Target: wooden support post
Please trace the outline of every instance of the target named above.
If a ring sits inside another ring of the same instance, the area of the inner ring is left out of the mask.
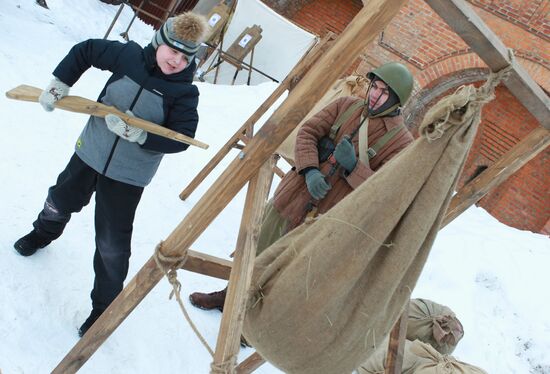
[[[426,0],[427,4],[468,44],[489,67],[494,72],[503,69],[511,63],[508,51],[506,47],[494,32],[490,30],[476,12],[463,0]],[[513,71],[508,80],[504,82],[511,92],[533,115],[543,127],[550,129],[550,99],[519,63],[512,61]]]
[[[385,374],[402,374],[402,368],[404,351],[406,336],[409,307],[409,302],[407,301],[405,309],[390,332],[387,355],[384,367],[385,367]]]
[[[450,203],[442,223],[440,227],[444,227],[469,207],[478,201],[492,189],[499,185],[533,158],[547,147],[550,143],[550,131],[541,127],[534,130],[526,137],[519,142],[497,161],[459,191],[453,197]]]
[[[271,184],[273,174],[271,170],[273,166],[273,159],[269,159],[262,167],[257,175],[250,181],[247,194],[232,271],[230,277],[224,309],[213,362],[213,367],[228,367],[228,373],[232,373],[236,364],[238,352],[240,348],[240,340],[246,309],[247,297],[253,270],[259,232],[264,211]]]
[[[247,85],[250,85],[252,71],[253,59],[254,55],[254,51],[255,47],[251,49],[250,65],[248,71]]]
[[[238,365],[235,370],[237,374],[249,374],[256,370],[257,369],[262,365],[266,362],[265,361],[259,354],[260,353],[255,352]]]
[[[254,125],[261,117],[291,85],[295,85],[317,60],[328,48],[330,39],[326,37],[307,54],[293,69],[289,74],[273,92],[258,108],[208,163],[195,177],[184,190],[180,193],[179,197],[183,200],[187,199],[190,195],[210,173],[223,159],[233,148],[237,141],[241,139],[242,134],[246,132],[249,127]]]
[[[288,97],[271,116],[245,148],[212,185],[176,228],[163,243],[164,256],[182,256],[188,249],[258,170],[272,155],[276,149],[308,113],[334,82],[363,50],[383,29],[399,11],[406,0],[370,0],[349,24],[332,47],[303,78],[290,93]],[[55,369],[52,373],[60,374],[74,373],[79,369],[162,278],[163,274],[158,268],[153,257],[151,257],[83,337],[77,343]]]

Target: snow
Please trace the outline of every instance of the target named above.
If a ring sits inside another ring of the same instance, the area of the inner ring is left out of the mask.
[[[78,340],[77,329],[90,312],[89,292],[93,281],[92,259],[94,247],[93,202],[74,217],[61,238],[29,258],[20,257],[12,247],[16,239],[30,231],[32,222],[41,208],[47,192],[73,152],[73,145],[86,119],[83,115],[58,110],[47,114],[36,104],[17,102],[1,97],[0,108],[3,117],[0,140],[2,174],[0,222],[0,371],[5,374],[51,372]],[[427,298],[451,307],[464,325],[465,335],[453,355],[461,360],[482,367],[490,373],[550,373],[550,303],[546,287],[550,282],[550,242],[547,237],[514,229],[501,224],[481,209],[473,207],[440,232],[413,296]],[[223,86],[198,83],[201,94],[199,109],[200,123],[196,138],[209,144],[207,151],[192,146],[187,152],[165,157],[153,182],[146,189],[136,215],[129,280],[151,256],[157,243],[167,237],[236,154],[232,152],[186,202],[177,198],[180,192],[276,86],[273,82],[255,86]],[[4,92],[20,84],[44,87],[51,78],[51,72],[72,45],[86,38],[102,38],[118,8],[94,0],[47,0],[50,10],[37,6],[34,1],[3,0],[0,4],[0,52],[1,88]],[[163,279],[81,369],[81,373],[146,373],[157,372],[208,373],[211,358],[185,321],[176,303],[168,300],[169,286]],[[243,190],[193,245],[193,249],[225,258],[232,252],[238,231],[244,198]],[[221,316],[219,312],[198,310],[186,302],[187,310],[211,347],[215,346]],[[196,290],[211,291],[225,286],[224,281],[188,272],[178,272],[183,285],[183,297]],[[90,98],[96,98],[108,75],[104,72],[90,69],[73,88],[71,93]],[[136,19],[129,33],[132,39],[144,46],[152,38],[153,30]],[[126,6],[110,37],[117,40],[133,15]],[[265,363],[257,373],[277,373],[277,369]],[[239,362],[252,353],[252,349],[241,349]]]

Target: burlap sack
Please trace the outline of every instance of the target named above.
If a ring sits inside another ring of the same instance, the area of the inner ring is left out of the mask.
[[[406,340],[404,349],[404,353],[402,369],[402,374],[487,374],[484,370],[472,365],[459,361],[452,356],[441,354],[430,345],[417,340],[413,341]],[[381,345],[377,351],[365,362],[356,370],[360,374],[384,374],[387,349],[387,340],[385,345]]]
[[[366,92],[367,80],[364,76],[353,75],[351,76],[337,80],[333,86],[329,90],[310,111],[293,131],[278,148],[275,153],[279,154],[292,163],[294,163],[294,150],[297,134],[302,124],[304,123],[326,106],[338,98],[348,96],[353,96],[364,97]]]
[[[294,230],[268,248],[256,259],[251,288],[251,295],[243,329],[246,339],[266,360],[287,373],[350,373],[369,357],[381,341],[387,336],[409,298],[423,267],[440,225],[480,120],[480,108],[495,87],[489,84],[490,90],[463,89],[459,94],[468,96],[466,106],[425,122],[420,129],[422,136],[328,212],[311,224],[305,224]]]
[[[445,354],[449,354],[453,352],[456,346],[464,334],[463,326],[451,309],[445,306],[426,299],[412,299],[409,305],[409,309],[407,327],[407,339],[412,341],[417,339],[421,341],[429,344],[439,352]]]

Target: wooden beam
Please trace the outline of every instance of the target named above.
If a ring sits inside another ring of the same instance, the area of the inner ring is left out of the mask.
[[[509,52],[507,48],[493,31],[489,28],[472,8],[463,0],[426,0],[427,4],[456,32],[487,65],[494,72],[499,71],[510,64]],[[530,76],[520,64],[514,60],[512,74],[505,84],[513,95],[530,111],[543,127],[550,129],[550,98]]]
[[[182,266],[182,269],[193,272],[225,280],[229,279],[232,267],[232,262],[224,259],[191,250],[188,250],[188,257],[186,261]]]
[[[259,354],[260,353],[255,352],[247,358],[236,367],[236,373],[239,374],[249,374],[256,370],[257,369],[262,365],[266,362],[265,361]]]
[[[405,309],[390,332],[387,355],[384,367],[385,367],[385,374],[401,374],[403,361],[408,319],[409,307],[409,302],[408,300]]]
[[[266,161],[270,158],[277,148],[290,134],[336,80],[363,50],[383,29],[399,11],[406,0],[372,0],[355,17],[343,32],[335,43],[317,62],[289,94],[287,98],[271,116],[245,148],[212,185],[176,228],[163,243],[163,255],[180,257],[206,229],[211,223]],[[77,343],[53,371],[58,374],[75,373],[162,278],[163,274],[158,268],[153,257],[151,257],[82,338]]]
[[[441,227],[445,226],[488,193],[492,189],[499,185],[533,158],[545,149],[550,143],[550,131],[541,127],[534,130],[526,137],[519,142],[498,160],[454,195],[450,203],[442,223]]]
[[[238,141],[242,139],[243,135],[249,128],[255,124],[286,90],[294,86],[329,47],[331,45],[330,41],[334,34],[329,34],[322,39],[292,70],[289,74],[273,92],[235,133],[218,152],[195,177],[184,190],[180,193],[179,197],[183,200],[187,199],[190,195],[235,146]]]
[[[274,161],[272,157],[261,167],[259,172],[249,183],[237,246],[233,268],[230,276],[224,308],[214,356],[213,367],[227,368],[227,372],[233,372],[237,361],[237,355],[240,348],[240,340],[246,309],[248,291],[250,287],[259,232],[263,215],[273,176],[272,169]]]
[[[54,103],[54,107],[64,110],[79,113],[87,114],[103,118],[108,114],[114,114],[118,116],[127,123],[157,135],[186,144],[196,146],[200,148],[207,149],[208,145],[190,137],[156,124],[140,118],[131,116],[118,110],[114,107],[103,104],[96,101],[78,96],[65,96]],[[43,90],[36,87],[25,85],[19,85],[19,86],[6,92],[6,97],[17,100],[32,102],[39,102],[39,97]]]

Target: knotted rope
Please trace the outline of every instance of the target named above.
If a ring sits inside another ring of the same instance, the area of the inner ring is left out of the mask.
[[[161,250],[163,242],[161,241],[155,248],[154,256],[153,256],[158,267],[167,278],[169,282],[172,286],[172,290],[169,296],[170,299],[175,296],[178,303],[188,323],[200,341],[210,354],[214,358],[214,352],[191,319],[187,311],[181,298],[181,284],[177,277],[177,270],[186,262],[188,255],[187,250],[182,256],[165,256]],[[219,364],[213,362],[211,365],[211,373],[216,374],[223,374],[234,373],[237,359],[236,355],[232,355]]]
[[[484,85],[477,89],[473,85],[461,86],[451,95],[447,96],[442,99],[431,108],[425,116],[419,128],[419,133],[423,136],[430,142],[440,138],[446,130],[453,126],[468,123],[481,115],[481,108],[487,103],[493,100],[495,96],[494,93],[496,86],[508,78],[513,68],[514,55],[509,49],[510,64],[506,67],[497,72],[491,72]]]

